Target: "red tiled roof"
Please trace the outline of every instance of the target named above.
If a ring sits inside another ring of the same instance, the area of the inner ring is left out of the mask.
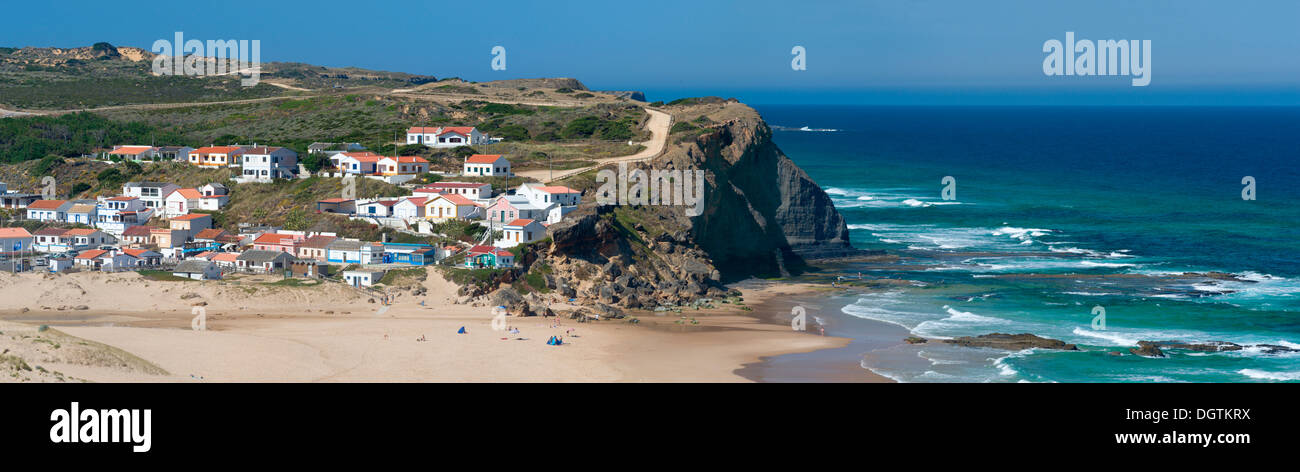
[[[97,230],[89,228],[78,228],[69,230],[64,234],[75,236],[88,236],[93,234],[97,232]]]
[[[172,220],[176,220],[185,221],[203,218],[207,217],[211,217],[211,215],[205,214],[189,214],[185,215],[179,216],[172,218]]]
[[[525,226],[530,224],[535,221],[531,219],[517,219],[512,221],[504,226]]]
[[[65,200],[38,200],[33,202],[27,206],[28,209],[49,210],[55,210],[68,202]]]
[[[241,148],[237,146],[210,146],[208,147],[202,147],[190,153],[193,154],[229,154],[233,152],[240,151]]]
[[[215,228],[211,228],[209,229],[205,229],[200,231],[194,235],[194,239],[212,239],[214,240],[225,233],[225,231],[221,229]]]
[[[32,236],[30,232],[24,228],[20,227],[15,227],[11,228],[0,228],[0,238],[23,238]]]
[[[543,187],[537,187],[537,190],[548,193],[556,194],[582,193],[579,191],[568,187],[562,186],[545,186]]]
[[[109,252],[105,250],[89,250],[79,254],[74,258],[79,259],[94,259],[99,257]]]
[[[119,146],[107,154],[115,155],[138,155],[153,149],[151,146]]]
[[[491,164],[495,162],[503,156],[501,155],[485,155],[477,154],[471,156],[466,159],[465,163],[476,164]]]
[[[275,233],[265,233],[255,239],[254,244],[270,244],[285,245],[292,244],[296,241],[300,240],[298,236]]]
[[[151,228],[147,226],[134,226],[124,229],[123,236],[148,236],[151,232]]]
[[[513,256],[512,253],[503,249],[490,246],[476,245],[469,250],[469,254],[494,254],[500,256]]]
[[[232,263],[236,261],[239,255],[238,253],[221,253],[214,256],[210,259],[211,261],[232,262]]]
[[[465,205],[477,206],[477,204],[465,197],[460,195],[447,193],[448,194],[439,194],[439,196],[433,199],[441,198],[446,200],[458,206]]]
[[[113,201],[128,201],[137,200],[138,198],[139,197],[125,196],[116,196],[114,197],[109,198],[106,200]]]
[[[336,236],[317,235],[308,238],[301,243],[301,247],[312,248],[326,248],[331,243],[338,239]]]
[[[127,248],[129,249],[123,249],[122,252],[128,255],[139,258],[143,253],[148,252],[153,252],[143,249]]]
[[[464,136],[469,136],[476,127],[472,127],[462,126],[460,127],[442,127],[438,135],[450,133],[455,133]]]
[[[202,198],[202,194],[196,189],[190,188],[179,188],[181,189],[174,190],[171,194],[179,193],[181,194],[181,196],[187,199],[195,199]],[[167,195],[169,196],[172,194]]]

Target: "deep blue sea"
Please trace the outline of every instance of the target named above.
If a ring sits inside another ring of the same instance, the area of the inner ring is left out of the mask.
[[[1213,382],[1300,381],[1300,353],[1268,354],[1258,347],[1216,354],[1167,349],[1167,359],[1123,355],[1140,340],[1218,341],[1300,347],[1300,108],[1080,107],[951,107],[755,106],[774,129],[775,143],[826,190],[847,220],[855,247],[884,250],[901,258],[895,267],[869,267],[863,277],[914,280],[914,284],[845,298],[838,314],[897,324],[918,335],[939,338],[990,333],[1032,333],[1077,344],[1080,352],[1033,350],[1011,352],[932,345],[914,350],[919,361],[897,362],[899,356],[864,353],[863,367],[901,381]],[[1234,273],[1232,280],[1180,277],[1186,272]],[[954,178],[955,200],[943,200],[944,177]],[[1247,176],[1254,179],[1254,200],[1242,199]],[[1098,307],[1105,312],[1105,328],[1094,324]]]

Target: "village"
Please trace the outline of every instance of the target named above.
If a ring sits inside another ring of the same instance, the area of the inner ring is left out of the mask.
[[[307,152],[325,156],[329,163],[314,174],[300,164],[298,154],[289,148],[258,144],[197,147],[119,144],[97,156],[108,162],[181,162],[202,168],[239,168],[236,178],[187,188],[169,182],[127,181],[117,195],[75,200],[54,199],[51,191],[25,193],[0,182],[0,205],[30,221],[59,224],[31,231],[21,226],[0,227],[0,272],[150,271],[192,280],[215,280],[237,272],[335,280],[360,288],[378,283],[388,271],[442,263],[470,269],[498,269],[515,267],[517,254],[510,249],[546,238],[546,227],[560,221],[581,202],[582,192],[567,187],[525,182],[513,188],[492,186],[497,176],[505,183],[513,175],[510,160],[499,154],[472,154],[464,158],[460,172],[440,172],[436,182],[414,184],[431,172],[429,160],[418,156],[389,156],[367,150],[358,143],[313,143]],[[221,228],[213,219],[244,183],[261,183],[312,177],[342,179],[344,189],[340,197],[316,200],[314,212],[337,215],[417,236],[433,237],[438,224],[454,221],[484,227],[479,240],[430,244],[352,239],[330,232],[298,231],[244,221],[234,222],[238,229]],[[409,127],[405,144],[441,148],[484,145],[499,141],[471,126],[425,127]],[[408,188],[409,196],[357,198],[354,183],[362,177]],[[474,181],[456,181],[459,176]]]

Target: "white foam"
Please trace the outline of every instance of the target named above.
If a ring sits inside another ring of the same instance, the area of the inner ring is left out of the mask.
[[[1126,336],[1116,333],[1087,329],[1075,327],[1072,332],[1076,335],[1109,341],[1115,345],[1124,346],[1137,346],[1139,339]]]
[[[1242,369],[1237,372],[1253,379],[1284,381],[1300,380],[1300,372],[1272,372],[1255,369]]]

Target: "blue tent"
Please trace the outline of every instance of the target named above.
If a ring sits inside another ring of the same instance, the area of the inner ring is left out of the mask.
[[[464,326],[460,327],[457,334],[468,334]]]

